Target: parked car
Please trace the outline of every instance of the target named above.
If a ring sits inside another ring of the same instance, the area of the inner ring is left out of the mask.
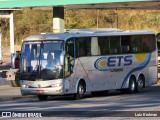
[[[19,87],[20,86],[19,81],[19,66],[21,54],[21,51],[16,51],[13,55],[11,59],[11,66],[10,70],[6,73],[6,78],[9,82],[11,87]]]

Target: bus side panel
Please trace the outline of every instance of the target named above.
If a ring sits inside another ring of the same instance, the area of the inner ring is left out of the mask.
[[[83,67],[81,61],[78,60],[80,59],[76,59],[75,62],[72,74],[67,78],[66,78],[69,82],[69,89],[67,93],[68,94],[72,93],[76,93],[77,92],[77,88],[79,81],[83,79],[85,81],[87,88],[86,86],[86,91],[90,91],[91,87],[91,84],[89,79],[88,78],[86,70],[84,69],[84,65]]]
[[[149,77],[150,81],[149,79],[149,85],[152,85],[157,83],[157,73],[158,75],[157,71],[157,67],[153,66],[151,67],[149,67]]]
[[[76,63],[74,69],[76,69],[76,71],[74,71],[74,81],[76,82],[72,82],[73,86],[77,85],[77,81],[80,77],[81,78],[85,79],[86,83],[86,87],[88,91],[98,91],[114,89],[119,89],[128,88],[129,79],[132,74],[136,77],[136,81],[137,81],[140,74],[144,75],[145,79],[145,85],[148,86],[152,84],[156,83],[157,77],[156,57],[156,53],[155,52],[153,53],[132,54],[124,55],[119,55],[105,56],[101,56],[83,57],[77,58]],[[115,65],[114,67],[110,67],[108,62],[111,62],[110,65],[116,64]],[[123,58],[120,61],[119,58]],[[105,65],[105,67],[101,66]]]
[[[90,78],[87,80],[91,81],[89,83],[91,84],[91,88],[88,88],[92,91],[100,91],[114,89],[119,89],[123,80],[123,78],[124,74],[122,72],[124,71],[114,72],[115,69],[113,68],[114,69],[107,68],[106,70],[102,70],[96,69],[96,65],[95,64],[97,60],[102,58],[106,59],[106,56],[93,56],[91,57],[83,57],[79,58],[80,62],[81,62],[83,67],[86,72],[88,78]],[[118,79],[117,77],[118,75]]]
[[[87,86],[86,86],[89,92],[90,91],[100,91],[110,89],[112,88],[111,77],[112,77],[108,71],[103,71],[97,70],[94,66],[95,61],[100,57],[96,57],[92,56],[93,57],[82,57],[78,59],[78,60],[82,67],[88,79],[87,78],[88,84]],[[77,73],[79,72],[81,73],[79,68],[78,70],[77,68]]]
[[[79,57],[81,58],[77,58],[77,61],[78,65],[76,71],[76,77],[79,78],[84,78],[84,79],[86,83],[86,89],[87,91],[91,91],[96,88],[95,85],[95,80],[97,80],[96,72],[93,68],[92,65],[93,67],[93,63],[94,59],[93,61],[92,57]]]
[[[152,85],[157,83],[158,77],[158,62],[157,53],[158,53],[156,49],[152,54],[150,63],[149,72],[149,77],[150,81],[149,85]]]

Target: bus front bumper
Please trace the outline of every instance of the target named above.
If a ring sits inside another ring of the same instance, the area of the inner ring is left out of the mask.
[[[20,90],[21,90],[21,94],[24,96],[25,95],[63,95],[64,94],[63,91],[62,87],[56,88],[25,88],[21,87]]]

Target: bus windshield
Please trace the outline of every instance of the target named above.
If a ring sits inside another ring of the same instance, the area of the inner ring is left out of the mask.
[[[62,68],[60,64],[60,56],[62,52],[63,48],[63,41],[44,41],[42,42],[24,42],[22,46],[22,52],[21,65],[20,70],[21,74],[20,78],[24,80],[51,80],[59,78],[63,77],[62,76]]]

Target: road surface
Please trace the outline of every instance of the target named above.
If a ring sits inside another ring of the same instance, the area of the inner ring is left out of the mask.
[[[98,96],[94,97],[89,94],[86,94],[85,98],[81,100],[74,100],[73,101],[72,96],[48,97],[50,98],[46,101],[39,101],[37,97],[36,96],[32,96],[22,97],[20,93],[20,88],[12,88],[9,86],[1,86],[0,89],[0,111],[3,112],[7,112],[6,111],[24,114],[29,114],[25,112],[28,112],[37,113],[37,115],[41,115],[43,117],[38,119],[44,119],[46,116],[48,120],[49,119],[53,118],[58,119],[62,118],[61,119],[65,118],[70,119],[79,119],[83,118],[88,119],[106,119],[106,117],[111,120],[113,116],[114,119],[123,119],[121,118],[128,119],[141,119],[143,120],[144,118],[150,120],[149,118],[155,119],[156,120],[160,119],[160,85],[156,85],[143,89],[145,90],[141,93],[131,94],[122,94],[119,92],[115,91],[111,91],[108,95],[102,96]],[[16,120],[18,118],[12,118]],[[144,115],[148,115],[147,117]],[[12,116],[15,117],[17,116]],[[101,118],[96,118],[99,117]]]

